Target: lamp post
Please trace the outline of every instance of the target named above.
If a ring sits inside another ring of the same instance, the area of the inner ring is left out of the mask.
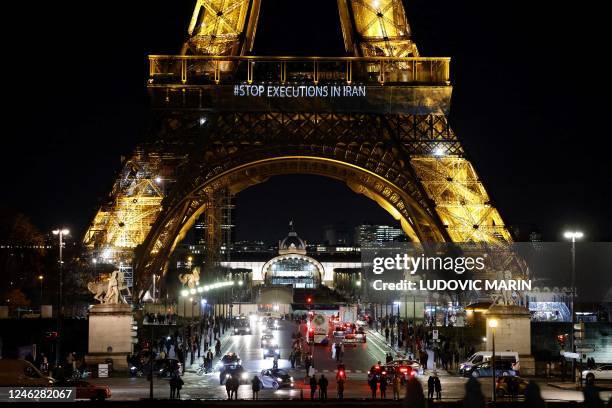
[[[498,319],[492,318],[488,320],[488,324],[492,331],[491,336],[492,334],[492,355],[491,359],[492,363],[492,401],[495,402],[496,400],[496,370],[495,357],[496,359],[495,352],[495,330],[498,325]]]
[[[58,334],[56,348],[56,366],[59,365],[60,359],[60,346],[62,334],[61,331],[62,308],[63,272],[63,237],[69,234],[69,230],[65,228],[60,228],[52,231],[53,235],[57,235],[59,239],[59,269],[58,300],[57,323],[57,328]]]
[[[576,348],[574,336],[575,314],[575,301],[576,297],[575,282],[575,265],[576,251],[575,244],[577,239],[583,238],[584,234],[580,231],[565,231],[564,234],[564,238],[571,240],[572,244],[571,251],[572,256],[571,265],[571,292],[572,296],[571,303],[571,349],[574,354],[576,352]],[[575,357],[572,361],[572,381],[575,382],[576,380],[576,361]]]
[[[39,274],[38,279],[40,283],[40,300],[41,314],[41,318],[42,316],[43,290],[43,284],[44,276]]]

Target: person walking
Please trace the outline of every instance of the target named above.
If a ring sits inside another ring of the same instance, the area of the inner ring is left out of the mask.
[[[440,379],[435,371],[434,372],[434,387],[436,395],[436,399],[441,399],[441,383]]]
[[[380,386],[380,398],[382,399],[386,399],[386,391],[388,384],[388,380],[386,376],[384,374],[382,377],[381,375]]]
[[[385,335],[385,338],[388,343],[389,340],[389,328],[387,327],[386,326],[384,331]]]
[[[174,374],[173,374],[169,382],[170,388],[170,399],[174,399],[176,394],[177,382],[177,377],[176,373]]]
[[[238,392],[240,384],[240,379],[237,377],[232,377],[232,391],[233,399],[236,400],[238,399]]]
[[[225,384],[226,391],[228,399],[229,400],[233,399],[232,398],[232,392],[233,388],[232,377],[230,377],[226,379]]]
[[[252,386],[253,400],[258,400],[258,395],[261,388],[261,380],[255,375],[252,380],[251,382]]]
[[[399,375],[396,374],[393,379],[392,385],[393,389],[393,400],[399,400],[400,398],[401,383],[401,379]]]
[[[369,385],[371,390],[372,395],[372,399],[376,399],[377,385],[377,381],[375,377],[376,376],[372,376],[369,381]]]
[[[321,400],[327,400],[327,395],[328,381],[326,377],[325,377],[322,373],[318,383],[319,387],[319,395]]]
[[[310,384],[310,399],[313,400],[317,389],[317,381],[314,375],[310,377],[309,386]]]
[[[344,387],[345,380],[341,377],[340,376],[337,380],[337,398],[341,400],[343,399]]]
[[[184,382],[179,374],[177,372],[176,377],[176,397],[177,399],[181,399],[180,392],[184,383]]]
[[[435,386],[435,381],[433,375],[430,375],[427,382],[428,394],[428,399],[431,400],[433,399]]]

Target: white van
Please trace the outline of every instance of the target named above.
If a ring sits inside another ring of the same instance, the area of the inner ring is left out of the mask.
[[[459,372],[462,376],[465,371],[470,369],[473,365],[487,361],[491,359],[492,355],[492,351],[479,351],[472,355],[468,360],[464,362],[459,365]],[[512,363],[519,363],[519,357],[518,352],[512,351],[496,351],[495,355],[496,357],[496,361],[500,359],[507,360],[512,360]]]

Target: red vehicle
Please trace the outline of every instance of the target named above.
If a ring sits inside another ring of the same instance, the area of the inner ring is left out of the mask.
[[[98,385],[90,383],[86,381],[80,380],[72,380],[55,384],[55,386],[71,387],[76,389],[76,399],[87,399],[94,400],[103,401],[111,397],[111,392],[110,388],[106,385]]]

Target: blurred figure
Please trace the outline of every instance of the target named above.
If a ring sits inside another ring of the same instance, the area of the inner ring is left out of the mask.
[[[388,383],[387,377],[384,374],[382,377],[381,375],[380,386],[380,393],[381,399],[386,399],[386,390]]]
[[[541,392],[539,386],[534,382],[529,382],[525,390],[525,397],[524,406],[527,408],[545,408],[545,403],[541,396]]]
[[[252,380],[251,383],[252,383],[252,387],[253,399],[256,400],[258,399],[258,395],[261,388],[261,380],[255,375]]]
[[[463,408],[485,408],[486,405],[484,396],[482,392],[480,383],[474,378],[470,377],[467,382],[465,386],[465,395],[463,401]]]
[[[436,399],[441,399],[441,383],[440,379],[437,374],[435,370],[434,373],[434,386],[436,394]]]
[[[415,377],[411,377],[406,384],[406,396],[404,399],[404,408],[426,408],[426,402],[421,384]]]
[[[400,398],[401,380],[400,376],[396,374],[393,379],[393,400],[399,400]]]
[[[368,383],[370,387],[372,395],[372,399],[376,399],[377,385],[377,381],[374,375],[369,379]]]
[[[310,399],[313,400],[317,389],[317,381],[314,375],[310,377],[309,386],[310,384]]]
[[[600,397],[599,392],[600,392],[599,388],[592,383],[590,383],[585,386],[583,391],[584,397],[583,407],[588,408],[604,408],[604,404]]]
[[[428,394],[428,399],[431,400],[433,399],[435,383],[433,375],[430,375],[427,382]]]

